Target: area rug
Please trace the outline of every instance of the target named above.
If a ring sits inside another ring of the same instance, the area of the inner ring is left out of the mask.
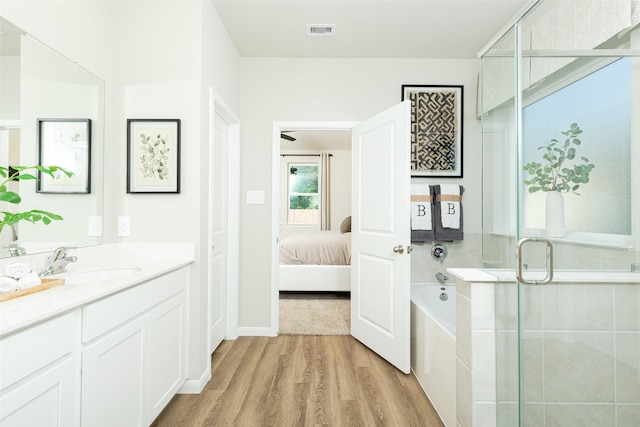
[[[282,298],[280,300],[279,325],[279,334],[286,335],[350,335],[350,299],[304,299],[294,298],[290,299]]]

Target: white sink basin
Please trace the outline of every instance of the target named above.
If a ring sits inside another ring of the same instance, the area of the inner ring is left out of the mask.
[[[55,276],[60,278],[64,278],[67,284],[80,283],[102,282],[106,281],[119,279],[136,273],[140,271],[140,267],[115,267],[113,268],[108,268],[92,270],[86,270],[75,272],[68,272]]]

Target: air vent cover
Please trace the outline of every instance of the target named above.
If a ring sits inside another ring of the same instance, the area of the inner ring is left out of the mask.
[[[335,24],[306,24],[306,36],[335,36]]]

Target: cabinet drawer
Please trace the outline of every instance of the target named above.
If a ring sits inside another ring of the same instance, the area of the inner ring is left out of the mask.
[[[131,288],[86,306],[83,309],[83,328],[82,339],[83,343],[88,342],[123,323],[139,315],[184,289],[187,282],[187,268],[182,268]]]
[[[74,345],[77,341],[76,315],[80,311],[74,311],[0,339],[0,357],[2,361],[0,365],[0,388],[4,389],[8,387],[40,369],[70,353],[74,350]]]

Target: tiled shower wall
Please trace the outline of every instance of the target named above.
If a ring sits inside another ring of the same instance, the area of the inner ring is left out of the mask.
[[[640,346],[640,284],[584,283],[557,283],[544,286],[524,286],[522,298],[522,336],[524,408],[524,426],[550,426],[563,425],[629,427],[638,425],[640,418],[640,355],[637,351]],[[517,400],[518,377],[517,352],[517,288],[515,283],[499,283],[495,285],[496,323],[496,370],[498,413],[497,426],[517,425]]]
[[[447,268],[481,268],[482,236],[480,233],[465,233],[465,238],[461,241],[449,242],[440,242],[410,243],[413,249],[411,255],[411,279],[412,283],[437,283],[435,275],[438,271],[450,277],[449,281],[453,284],[456,279],[446,272]],[[431,258],[431,250],[434,244],[443,244],[447,249],[448,254],[445,260],[441,263]]]

